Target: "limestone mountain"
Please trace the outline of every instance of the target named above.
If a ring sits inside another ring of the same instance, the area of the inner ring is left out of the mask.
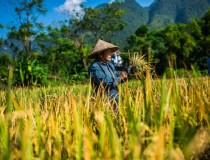
[[[125,39],[135,32],[138,28],[139,26],[143,24],[147,24],[149,19],[149,8],[145,8],[141,6],[134,0],[125,0],[123,6],[122,4],[122,8],[126,10],[127,11],[123,19],[127,24],[125,28],[121,31],[120,31],[114,35],[113,40],[117,42],[120,46],[123,46],[125,43]]]
[[[128,37],[136,31],[138,27],[139,27],[144,24],[147,24],[150,29],[156,29],[164,27],[169,24],[179,23],[183,23],[187,22],[192,18],[201,18],[210,7],[210,0],[156,0],[148,7],[143,7],[138,4],[135,0],[125,0],[123,5],[122,8],[127,10],[127,12],[123,18],[123,19],[127,24],[127,25],[123,30],[119,32],[114,35],[113,40],[117,42],[123,48],[126,44],[126,38]]]
[[[205,12],[209,9],[210,5],[210,0],[155,0],[153,4],[149,7],[149,20],[147,24],[148,24],[150,28],[158,28],[166,26],[168,24],[188,22],[191,18],[199,18],[203,16]]]

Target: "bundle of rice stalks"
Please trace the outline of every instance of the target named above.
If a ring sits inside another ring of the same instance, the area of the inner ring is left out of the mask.
[[[129,59],[131,71],[132,72],[132,76],[130,77],[137,79],[137,80],[141,80],[141,79],[146,77],[147,73],[148,74],[152,77],[153,77],[157,74],[155,74],[155,70],[152,66],[151,63],[146,61],[145,59],[145,55],[141,56],[140,57],[139,53],[134,53],[134,55]]]

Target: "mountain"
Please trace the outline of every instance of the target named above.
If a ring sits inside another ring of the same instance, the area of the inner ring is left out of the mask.
[[[147,24],[150,29],[157,29],[162,28],[169,24],[180,23],[188,22],[191,18],[201,18],[210,7],[210,0],[156,0],[148,7],[143,7],[138,3],[134,0],[124,0],[124,4],[122,6],[123,9],[127,10],[126,14],[124,15],[123,19],[127,24],[127,25],[123,30],[116,33],[114,35],[112,40],[118,45],[122,48],[126,47],[126,39],[138,29],[141,25],[146,24]],[[9,52],[7,48],[3,47],[0,47],[0,53],[5,53]],[[104,7],[108,4],[102,4],[96,7],[96,8],[100,7]]]
[[[123,19],[127,24],[127,26],[121,31],[115,34],[114,38],[113,36],[113,41],[117,42],[117,44],[123,48],[124,48],[126,44],[126,40],[129,36],[135,32],[137,28],[141,26],[143,24],[147,24],[150,29],[156,29],[164,27],[169,24],[179,23],[183,23],[187,22],[192,18],[201,18],[210,7],[210,0],[156,0],[148,7],[143,7],[138,4],[135,0],[125,0],[123,5],[122,8],[127,10],[127,12],[123,18]]]
[[[188,22],[191,18],[198,18],[202,17],[207,10],[210,6],[210,0],[155,0],[153,4],[149,7],[149,20],[147,24],[149,25],[149,27],[154,29],[166,26],[168,24]]]
[[[135,32],[138,28],[139,26],[143,24],[147,24],[147,23],[149,19],[149,8],[144,8],[138,4],[135,0],[125,0],[123,6],[122,4],[122,8],[126,10],[127,11],[123,19],[127,24],[127,26],[121,31],[120,31],[114,35],[113,40],[117,42],[119,46],[123,46],[125,43],[125,39]]]

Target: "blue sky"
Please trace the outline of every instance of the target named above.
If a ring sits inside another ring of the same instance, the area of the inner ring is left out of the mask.
[[[67,13],[66,15],[67,12],[71,14],[73,9],[74,8],[68,7],[70,6],[75,6],[76,10],[80,11],[80,8],[78,4],[82,3],[86,6],[84,7],[94,7],[102,3],[108,3],[114,1],[112,0],[65,0],[44,0],[44,5],[45,3],[48,10],[48,11],[44,16],[40,16],[39,20],[45,24],[43,25],[48,25],[50,24],[55,25],[55,26],[59,24],[59,20],[63,20],[68,18]],[[14,11],[15,3],[17,3],[17,0],[0,0],[0,4],[1,8],[0,13],[1,17],[0,20],[0,24],[6,25],[7,26],[11,26],[13,21],[15,20],[15,15]],[[136,0],[141,6],[145,7],[150,5],[154,0]],[[0,37],[4,37],[6,32],[6,29],[0,29]]]

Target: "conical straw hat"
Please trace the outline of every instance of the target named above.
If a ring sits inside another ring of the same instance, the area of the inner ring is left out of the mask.
[[[113,52],[119,49],[119,47],[112,44],[104,41],[100,39],[99,39],[96,44],[91,53],[88,57],[91,58],[95,58],[97,54],[102,52],[108,49],[113,49]]]

